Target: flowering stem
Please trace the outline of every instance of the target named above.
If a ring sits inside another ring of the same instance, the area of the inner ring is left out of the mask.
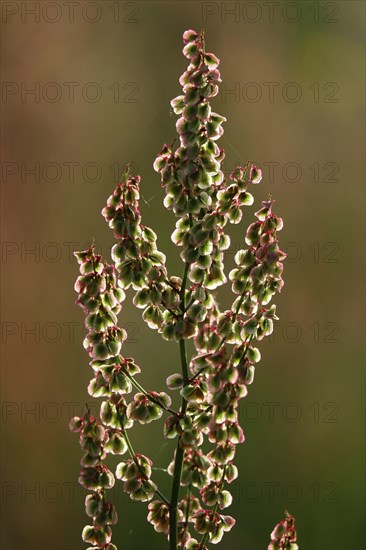
[[[170,550],[176,550],[177,546],[178,533],[177,532],[177,510],[179,495],[180,484],[184,455],[184,451],[180,444],[180,438],[178,438],[174,467],[169,519],[169,532]],[[182,372],[185,386],[188,382],[189,384],[187,354],[186,351],[185,339],[180,339],[180,351]],[[185,292],[189,268],[189,263],[186,263],[182,282],[180,295],[181,301],[181,311],[185,312]],[[181,414],[184,416],[187,408],[187,402],[182,396]]]
[[[159,400],[155,398],[136,381],[128,372],[124,370],[124,373],[126,376],[131,382],[134,387],[142,393],[152,402],[158,406],[165,411],[175,416],[179,416],[177,412],[172,409],[168,407],[165,407]]]
[[[209,535],[209,532],[206,532],[202,538],[199,548],[199,550],[201,550],[203,549]],[[224,483],[226,471],[227,466],[225,464],[223,471],[220,483],[221,486]],[[219,504],[218,501],[217,501],[213,509],[212,514],[213,519],[217,511],[218,505]]]
[[[130,455],[136,465],[141,472],[142,476],[146,479],[146,476],[141,467],[137,459],[137,457],[133,448],[131,442],[127,433],[124,429],[123,432],[123,436],[126,442],[128,449]],[[162,494],[158,488],[156,488],[156,493],[163,502],[168,506],[170,506],[170,504],[166,497]]]

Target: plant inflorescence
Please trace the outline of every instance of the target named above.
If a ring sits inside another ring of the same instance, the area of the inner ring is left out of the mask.
[[[79,482],[89,493],[86,498],[86,512],[92,523],[84,528],[82,538],[94,549],[113,550],[112,527],[117,521],[117,511],[106,495],[117,479],[121,480],[123,489],[134,500],[148,502],[148,521],[169,539],[170,549],[205,550],[209,543],[217,544],[236,521],[224,511],[231,505],[230,483],[238,477],[238,469],[234,462],[236,446],[244,441],[244,434],[238,420],[238,403],[246,396],[261,357],[256,343],[272,333],[277,311],[271,297],[281,290],[284,254],[279,248],[278,233],[283,227],[283,220],[275,214],[273,198],[264,201],[246,231],[242,248],[235,255],[235,268],[225,276],[224,255],[230,245],[227,226],[242,222],[243,208],[254,204],[251,187],[261,182],[262,172],[253,162],[237,166],[227,179],[221,169],[225,151],[216,144],[223,132],[224,117],[212,111],[210,100],[217,95],[220,78],[218,57],[205,51],[204,33],[190,30],[183,33],[184,53],[190,64],[179,80],[184,92],[170,102],[175,114],[179,116],[176,126],[180,144],[165,145],[153,163],[166,193],[164,204],[176,216],[176,226],[172,236],[183,263],[182,278],[168,274],[165,255],[157,248],[157,234],[142,223],[140,208],[140,176],[131,176],[127,165],[123,178],[109,199],[102,213],[117,239],[112,249],[113,265],[109,265],[92,247],[75,254],[80,265],[80,275],[76,281],[77,303],[85,312],[87,333],[83,344],[91,358],[93,373],[88,389],[89,395],[102,399],[99,417],[92,416],[87,407],[82,417],[71,419],[70,429],[79,433],[83,453]],[[181,369],[167,377],[167,390],[180,393],[181,406],[174,411],[169,392],[146,390],[138,379],[140,368],[132,358],[122,355],[126,332],[118,326],[118,316],[128,288],[135,292],[133,302],[150,328],[159,332],[163,339],[175,341],[180,349]],[[176,441],[174,456],[167,468],[172,480],[170,493],[166,496],[153,480],[153,466],[150,458],[134,450],[130,434],[134,423],[147,424],[164,416],[163,437]],[[293,518],[289,516],[273,530],[269,549],[297,549]],[[233,295],[231,308],[221,312],[215,290],[226,283],[230,284]],[[106,465],[107,454],[123,456],[114,473]],[[193,338],[195,353],[189,359],[185,342]]]

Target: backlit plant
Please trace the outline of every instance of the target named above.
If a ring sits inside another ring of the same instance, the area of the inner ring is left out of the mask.
[[[232,501],[230,485],[239,475],[234,461],[236,446],[244,441],[244,433],[238,421],[238,406],[254,379],[255,367],[262,357],[255,344],[272,333],[277,308],[271,301],[274,294],[281,290],[284,253],[279,249],[278,234],[284,223],[273,211],[274,199],[265,200],[243,237],[243,247],[235,255],[236,267],[225,277],[224,254],[230,247],[227,226],[241,222],[243,208],[254,204],[251,187],[261,182],[262,172],[253,162],[236,168],[227,179],[221,169],[224,153],[217,145],[226,119],[211,109],[210,100],[217,95],[221,80],[216,56],[205,51],[204,34],[190,30],[183,33],[184,53],[190,64],[179,80],[184,92],[170,102],[175,114],[179,116],[176,126],[180,144],[165,145],[153,163],[166,194],[164,204],[177,218],[172,240],[179,249],[183,265],[182,278],[168,274],[165,255],[157,249],[157,234],[142,223],[139,204],[141,176],[131,176],[127,165],[123,179],[110,197],[102,213],[114,233],[116,243],[112,249],[113,265],[109,265],[96,251],[94,246],[75,254],[80,265],[80,275],[76,282],[77,302],[85,311],[87,335],[83,344],[91,358],[93,377],[88,387],[90,396],[102,399],[99,417],[92,416],[86,407],[83,417],[71,419],[70,429],[79,433],[83,453],[79,482],[89,492],[85,504],[90,523],[83,530],[82,539],[94,549],[113,550],[112,527],[117,521],[117,513],[107,494],[117,478],[130,498],[148,503],[148,520],[156,531],[168,537],[170,549],[205,550],[209,543],[217,544],[236,522],[226,511]],[[140,369],[133,359],[123,355],[123,343],[127,336],[117,319],[128,288],[134,292],[133,302],[150,328],[159,332],[164,340],[174,340],[180,347],[181,371],[170,373],[166,382],[168,391],[180,392],[181,404],[178,410],[173,410],[171,398],[167,392],[146,390],[137,379]],[[168,497],[156,486],[151,458],[135,452],[130,435],[134,423],[147,424],[164,417],[163,438],[176,439],[175,451],[167,470],[173,479]],[[289,516],[273,531],[270,549],[296,549],[296,534]],[[233,294],[231,308],[221,312],[215,293],[216,289],[227,282]],[[105,465],[108,453],[123,456],[114,473]],[[195,353],[188,359],[186,343],[193,338]]]

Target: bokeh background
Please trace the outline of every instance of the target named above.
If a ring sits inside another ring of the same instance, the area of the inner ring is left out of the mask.
[[[247,2],[151,1],[121,2],[109,0],[96,2],[1,2],[2,140],[2,513],[1,549],[8,550],[75,550],[83,546],[79,535],[87,519],[84,513],[84,492],[77,484],[80,454],[77,438],[66,427],[72,414],[81,414],[85,401],[92,402],[85,389],[92,372],[82,346],[83,312],[75,306],[73,284],[78,271],[71,251],[86,247],[93,237],[98,248],[109,259],[113,236],[100,213],[128,160],[142,176],[143,220],[159,233],[159,248],[167,253],[170,273],[182,274],[182,263],[170,240],[175,217],[162,207],[163,193],[152,163],[164,143],[174,140],[176,116],[171,115],[169,101],[180,93],[178,79],[187,64],[181,53],[183,30],[205,28],[207,49],[220,56],[223,87],[213,104],[216,110],[228,118],[221,144],[226,150],[225,171],[249,159],[263,166],[264,180],[255,190],[255,206],[246,210],[243,225],[233,227],[227,269],[232,265],[235,250],[242,245],[244,232],[261,200],[272,193],[286,224],[281,236],[283,248],[288,252],[283,293],[276,300],[280,317],[273,338],[261,343],[262,360],[240,414],[247,441],[236,452],[241,477],[233,485],[234,503],[229,512],[238,522],[218,547],[224,550],[264,550],[270,533],[287,508],[295,516],[301,550],[359,550],[364,548],[364,419],[363,312],[364,90],[364,3],[359,1],[315,2]],[[148,329],[132,306],[130,293],[120,319],[130,335],[125,349],[144,369],[140,378],[145,387],[163,390],[167,375],[179,369],[178,347]],[[118,486],[111,492],[119,508],[120,522],[114,529],[114,543],[126,550],[164,549],[167,543],[146,521],[146,505],[131,503]],[[133,430],[134,448],[150,456],[157,467],[166,468],[173,451],[173,442],[162,443],[160,422]],[[170,478],[161,470],[155,476],[165,493],[169,491]],[[229,285],[219,292],[222,305],[232,302]]]

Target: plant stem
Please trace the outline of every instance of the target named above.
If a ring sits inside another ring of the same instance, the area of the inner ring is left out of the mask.
[[[185,386],[188,382],[188,367],[186,351],[185,340],[180,340],[179,344],[180,346],[180,354],[181,360],[182,372],[184,380],[184,384]],[[186,399],[182,400],[182,409],[186,404]]]
[[[186,499],[187,497],[187,502],[186,513],[185,517],[186,529],[188,529],[188,524],[189,520],[190,510],[191,498],[192,484],[190,483],[188,487],[187,494]]]
[[[158,406],[165,411],[176,416],[179,416],[177,412],[161,403],[158,399],[154,397],[146,390],[135,380],[133,376],[130,375],[124,367],[120,356],[118,356],[118,361],[123,370],[124,375],[128,378],[134,387],[142,393],[152,402]]]
[[[184,453],[183,449],[179,446],[179,439],[178,442],[175,459],[173,479],[171,498],[169,520],[169,536],[170,550],[176,550],[177,546],[178,533],[177,532],[177,509],[179,494],[180,482]]]
[[[184,311],[185,303],[185,293],[187,280],[189,268],[190,263],[186,263],[185,265],[185,269],[183,277],[180,295],[181,301],[181,305],[183,308]]]
[[[180,485],[184,454],[184,450],[180,444],[180,436],[178,439],[175,457],[170,507],[169,520],[169,538],[170,550],[176,550],[178,541],[177,522],[177,511],[179,495]],[[180,352],[182,372],[185,386],[188,382],[189,384],[187,354],[186,351],[185,339],[181,339],[179,343],[180,345]],[[186,263],[180,293],[180,308],[182,312],[182,319],[185,311],[185,293],[189,267],[189,263]],[[180,414],[184,416],[187,408],[187,402],[182,396],[182,402]]]
[[[252,340],[254,335],[252,334],[251,334],[246,344],[246,346],[239,360],[240,363],[245,357],[248,350],[250,344]]]

